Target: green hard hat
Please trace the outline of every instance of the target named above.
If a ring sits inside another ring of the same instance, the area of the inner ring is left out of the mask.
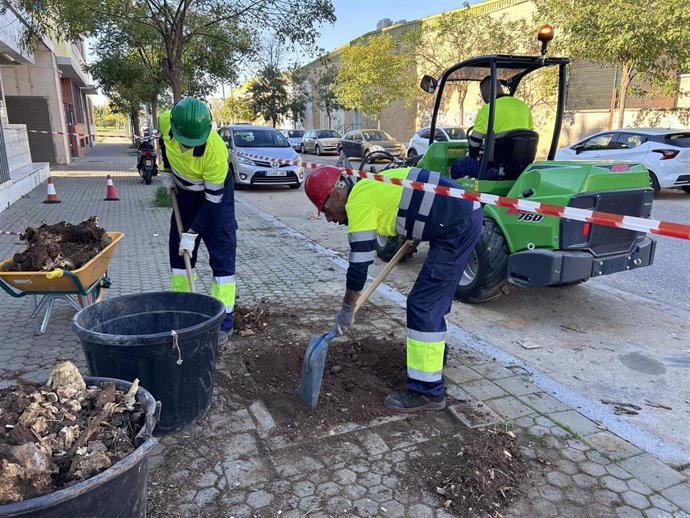
[[[172,109],[171,114],[171,128],[174,138],[181,144],[186,147],[194,147],[202,145],[207,141],[212,125],[212,118],[209,110],[205,103],[195,98],[190,97],[178,101]]]

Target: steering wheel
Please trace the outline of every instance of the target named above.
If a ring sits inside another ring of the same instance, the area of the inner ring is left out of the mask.
[[[359,171],[363,171],[366,165],[373,163],[378,159],[385,159],[390,162],[381,170],[391,169],[389,168],[400,167],[404,161],[388,152],[383,150],[379,151],[374,151],[366,155],[364,159],[360,162]]]

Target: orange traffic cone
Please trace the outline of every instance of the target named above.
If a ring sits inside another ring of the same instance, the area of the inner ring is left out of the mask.
[[[62,203],[58,198],[55,187],[53,183],[52,177],[48,177],[47,192],[47,199],[42,203],[51,204]]]
[[[117,196],[114,184],[111,175],[107,175],[107,192],[106,197],[103,201],[119,201],[119,198]]]

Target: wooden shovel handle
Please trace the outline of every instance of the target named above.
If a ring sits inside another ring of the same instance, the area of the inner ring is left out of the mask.
[[[370,296],[385,279],[392,270],[400,261],[414,244],[414,240],[406,240],[390,261],[388,263],[362,294],[356,303],[354,312],[356,313],[366,302]]]
[[[170,191],[174,215],[180,239],[183,231],[182,221],[175,188],[171,188]],[[183,255],[183,258],[187,274],[191,293],[195,293],[196,291],[189,253],[186,250]]]

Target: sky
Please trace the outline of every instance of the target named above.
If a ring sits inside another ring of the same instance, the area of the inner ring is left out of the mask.
[[[350,41],[360,35],[376,29],[377,22],[384,18],[389,18],[394,22],[401,20],[410,21],[463,6],[463,0],[332,0],[337,20],[333,26],[328,25],[321,28],[321,36],[318,40],[318,45],[328,51],[338,47]],[[476,4],[476,0],[468,2]]]

